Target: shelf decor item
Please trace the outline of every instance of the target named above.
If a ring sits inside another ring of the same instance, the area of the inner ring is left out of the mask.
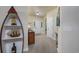
[[[12,53],[16,53],[17,50],[14,42],[11,50]]]
[[[16,17],[12,17],[11,20],[11,25],[17,25],[16,22]]]
[[[12,30],[8,32],[7,35],[11,37],[19,37],[20,35],[20,31],[18,30]]]
[[[1,49],[1,53],[22,53],[23,52],[24,44],[24,33],[22,24],[17,12],[16,11],[14,7],[12,6],[9,10],[7,15],[4,20],[2,24],[1,31],[0,41]]]

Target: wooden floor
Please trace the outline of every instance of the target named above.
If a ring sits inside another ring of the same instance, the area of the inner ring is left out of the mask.
[[[44,35],[36,35],[35,38],[35,44],[31,45],[29,45],[29,49],[28,53],[57,53],[56,45],[56,41],[52,39],[46,37],[46,35],[42,34]]]

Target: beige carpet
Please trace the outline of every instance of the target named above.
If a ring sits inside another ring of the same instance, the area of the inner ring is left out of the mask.
[[[52,39],[46,37],[46,35],[42,34],[44,35],[36,35],[35,38],[35,44],[31,45],[29,45],[29,49],[28,53],[57,53],[56,45],[56,41]]]

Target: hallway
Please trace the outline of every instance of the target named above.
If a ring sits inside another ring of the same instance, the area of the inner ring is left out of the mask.
[[[35,44],[31,45],[29,45],[29,51],[27,52],[32,53],[56,53],[57,52],[56,45],[56,41],[52,39],[45,37],[47,36],[42,34],[40,35],[36,35],[35,40]]]

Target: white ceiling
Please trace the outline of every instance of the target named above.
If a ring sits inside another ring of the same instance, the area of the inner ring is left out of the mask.
[[[39,15],[40,16],[45,16],[47,12],[54,9],[55,8],[57,7],[55,6],[29,6],[28,9],[28,15],[33,16],[35,16],[38,11]]]

